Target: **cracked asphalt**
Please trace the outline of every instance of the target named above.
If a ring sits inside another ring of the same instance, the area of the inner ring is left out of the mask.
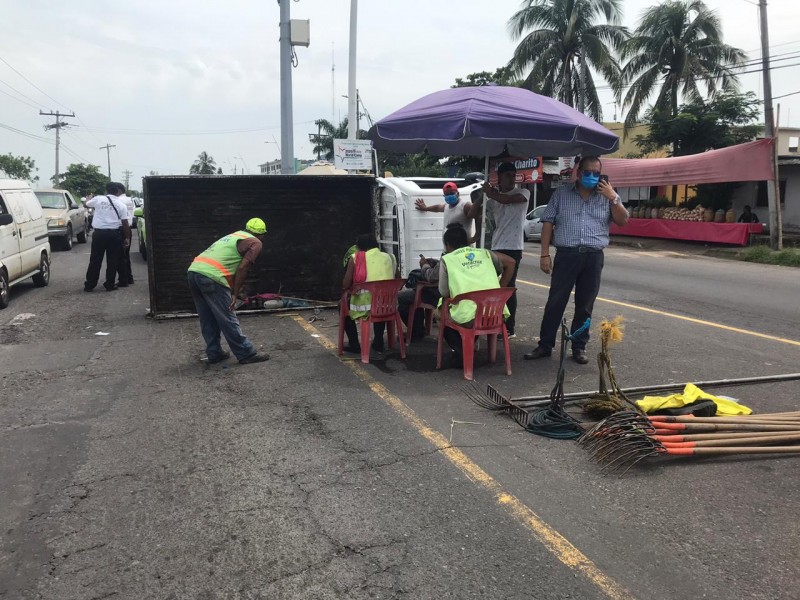
[[[13,290],[11,307],[0,314],[0,598],[50,600],[140,599],[583,598],[608,598],[607,591],[555,556],[484,487],[471,480],[349,368],[290,317],[243,316],[243,330],[274,358],[260,365],[204,365],[198,325],[194,319],[155,322],[145,318],[148,302],[145,264],[134,255],[135,286],[112,293],[81,291],[89,247],[78,244],[72,252],[54,252],[52,284],[43,290],[25,284]],[[394,353],[365,367],[367,375],[395,395],[496,481],[568,539],[606,574],[637,598],[795,598],[799,549],[797,459],[731,459],[657,464],[622,479],[603,477],[575,444],[536,438],[506,419],[478,408],[463,395],[458,371],[433,371],[433,342],[412,346],[405,364]],[[615,366],[625,385],[796,371],[800,348],[700,327],[630,311],[628,337],[615,353]],[[521,335],[513,344],[514,376],[478,360],[476,378],[513,395],[548,392],[556,375],[556,360],[530,365],[520,360],[537,327],[545,292],[520,285]],[[768,394],[747,387],[727,391],[761,410],[797,410],[797,384],[772,385]],[[626,252],[609,258],[602,296],[623,289],[622,300],[646,303],[647,292],[626,281]],[[673,269],[729,273],[716,259],[665,257]],[[767,325],[771,334],[799,339],[799,321],[773,314]],[[596,370],[569,367],[568,391],[596,387]],[[740,319],[752,326],[759,315],[745,292],[735,298]],[[314,333],[335,340],[336,313],[326,312]],[[528,259],[519,277],[542,283]],[[733,264],[745,282],[753,266]],[[697,303],[713,304],[714,293],[698,294]],[[671,305],[660,295],[647,306]],[[644,254],[641,272],[654,273]]]

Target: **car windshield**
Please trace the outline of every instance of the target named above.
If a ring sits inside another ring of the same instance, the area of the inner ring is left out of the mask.
[[[541,205],[532,211],[533,218],[540,218],[543,214],[547,207],[547,205]]]
[[[67,203],[63,194],[52,192],[35,192],[36,195],[42,208],[59,209],[67,208]]]

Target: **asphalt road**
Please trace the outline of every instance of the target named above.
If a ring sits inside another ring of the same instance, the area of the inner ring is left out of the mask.
[[[49,288],[17,287],[0,319],[0,532],[0,597],[25,599],[174,598],[795,598],[800,547],[797,457],[655,461],[620,478],[604,477],[573,442],[547,440],[526,433],[506,417],[483,410],[464,397],[459,371],[434,371],[434,341],[412,345],[405,363],[394,353],[365,366],[335,357],[336,314],[309,325],[301,315],[243,317],[244,330],[274,358],[264,365],[201,364],[202,345],[196,320],[152,321],[145,318],[148,302],[144,262],[134,257],[135,286],[122,291],[85,293],[81,289],[89,248],[78,244],[71,252],[55,252]],[[800,279],[796,270],[657,251],[609,249],[596,319],[624,315],[626,339],[612,351],[622,386],[791,372],[800,365]],[[535,341],[548,278],[536,270],[538,246],[531,244],[521,270],[518,338],[512,342],[513,376],[479,358],[475,378],[514,396],[547,392],[555,382],[557,359],[526,363],[521,356]],[[797,383],[720,390],[761,411],[798,410]],[[597,367],[568,364],[567,392],[597,388]]]

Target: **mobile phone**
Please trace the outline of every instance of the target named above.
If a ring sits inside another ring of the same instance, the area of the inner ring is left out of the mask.
[[[608,175],[604,174],[601,174],[600,177],[600,181],[604,181],[604,182],[608,183]]]
[[[419,256],[421,259],[425,259],[426,258],[423,254],[419,254]]]

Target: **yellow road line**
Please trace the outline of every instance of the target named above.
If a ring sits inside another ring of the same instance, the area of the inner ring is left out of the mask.
[[[505,491],[499,483],[460,450],[452,446],[446,437],[431,427],[406,404],[370,375],[360,362],[342,362],[380,398],[411,425],[469,479],[491,493],[498,504],[530,530],[538,541],[542,544],[564,565],[579,572],[609,597],[615,600],[630,600],[634,597],[623,587],[605,574],[586,556],[519,499]],[[298,316],[293,319],[326,349],[336,352],[337,346],[316,328]]]
[[[744,334],[760,338],[796,346],[800,346],[800,341],[765,334],[758,332],[726,325],[668,312],[645,307],[601,297],[597,297],[596,301],[599,301],[640,311],[681,320],[710,327],[716,328],[736,333]],[[524,280],[518,278],[516,282],[535,287],[549,289],[548,285],[541,284]]]

